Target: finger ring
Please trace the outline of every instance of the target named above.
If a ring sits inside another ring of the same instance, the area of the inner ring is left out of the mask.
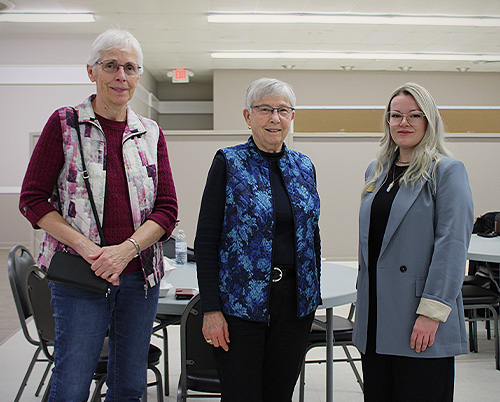
[[[206,342],[210,344],[212,344],[212,339],[206,339]]]

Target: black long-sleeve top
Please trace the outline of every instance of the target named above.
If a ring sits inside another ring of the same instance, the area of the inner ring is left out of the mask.
[[[377,272],[377,262],[379,257],[386,228],[393,202],[399,189],[399,182],[398,178],[407,170],[408,166],[397,166],[394,164],[388,173],[388,177],[379,189],[372,202],[368,243],[368,249],[369,261],[368,265],[369,281],[369,313],[368,324],[367,351],[373,352],[375,351],[377,316],[377,294],[376,290]],[[389,192],[387,190],[393,181],[394,182]]]
[[[198,284],[202,298],[201,308],[203,312],[220,310],[219,297],[219,263],[218,248],[223,225],[226,197],[227,173],[225,157],[219,152],[215,157],[209,172],[201,204],[195,242],[195,249],[197,265]],[[260,154],[270,163],[270,180],[275,212],[275,228],[273,242],[272,265],[295,266],[295,251],[296,247],[294,221],[291,205],[279,165],[279,161],[284,153],[284,147],[280,153],[267,153],[259,150]],[[317,265],[319,268],[321,261],[321,250],[319,228],[316,228],[314,236],[315,252]]]

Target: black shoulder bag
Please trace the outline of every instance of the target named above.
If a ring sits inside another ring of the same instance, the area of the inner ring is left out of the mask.
[[[47,275],[47,280],[60,284],[78,287],[87,290],[100,293],[108,293],[109,289],[110,283],[97,275],[91,268],[89,263],[82,257],[78,255],[71,254],[66,251],[60,251],[55,253],[51,260]],[[106,245],[102,229],[90,185],[88,172],[85,164],[81,139],[77,111],[73,109],[76,122],[75,123],[77,134],[83,172],[82,171],[85,184],[101,241],[101,246]]]

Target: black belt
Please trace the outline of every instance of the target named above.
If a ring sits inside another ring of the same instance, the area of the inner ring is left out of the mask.
[[[271,278],[272,282],[278,282],[282,279],[291,277],[295,277],[296,273],[295,267],[276,266],[272,268],[271,273]]]

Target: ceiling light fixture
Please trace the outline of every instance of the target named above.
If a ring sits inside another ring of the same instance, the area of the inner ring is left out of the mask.
[[[285,64],[281,66],[286,70],[291,70],[296,67],[294,66],[296,65],[289,64]]]
[[[353,70],[354,66],[350,65],[345,65],[340,67],[345,71],[349,71]]]
[[[468,72],[470,68],[468,67],[457,67],[457,70],[460,72],[465,73],[463,72]]]
[[[398,68],[403,72],[407,72],[411,70],[413,68],[410,66],[403,66]]]
[[[496,61],[500,61],[500,54],[476,54],[454,53],[411,53],[379,52],[323,52],[319,51],[315,52],[262,52],[235,51],[231,52],[215,52],[211,53],[211,57],[215,59],[334,59],[357,60],[423,60],[446,61],[475,61],[473,62],[486,61],[491,62]]]
[[[0,13],[0,22],[27,23],[82,23],[95,22],[94,14],[88,13],[43,13],[27,12],[23,13],[17,12],[7,12],[3,13]]]
[[[415,25],[456,26],[493,27],[500,27],[500,16],[476,16],[432,15],[390,14],[335,14],[313,13],[211,13],[207,16],[208,22],[215,23],[300,23],[319,24],[323,23],[332,24],[353,24],[396,25]]]

